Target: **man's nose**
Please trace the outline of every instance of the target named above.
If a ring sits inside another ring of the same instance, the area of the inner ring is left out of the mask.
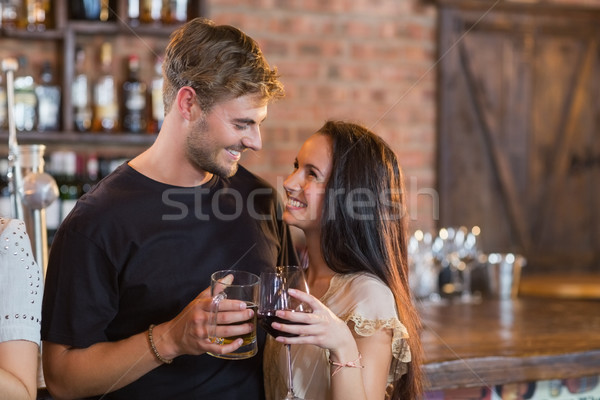
[[[248,134],[244,135],[242,139],[242,143],[245,147],[253,150],[258,151],[262,149],[262,141],[259,127],[256,127],[249,130]]]

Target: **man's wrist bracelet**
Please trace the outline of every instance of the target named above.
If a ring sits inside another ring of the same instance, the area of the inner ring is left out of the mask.
[[[156,358],[161,362],[166,364],[170,364],[174,361],[172,359],[170,360],[166,359],[160,355],[154,343],[153,336],[153,328],[156,326],[153,324],[151,324],[148,329],[148,340],[151,348]]]

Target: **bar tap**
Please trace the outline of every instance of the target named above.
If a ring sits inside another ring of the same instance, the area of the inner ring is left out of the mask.
[[[9,137],[8,142],[8,152],[9,170],[7,175],[9,182],[9,188],[11,196],[11,205],[13,217],[24,221],[30,238],[35,259],[40,266],[45,276],[47,264],[48,251],[46,219],[45,208],[58,198],[58,188],[56,182],[52,176],[44,172],[44,157],[45,145],[41,144],[23,145],[18,145],[14,113],[14,73],[17,69],[18,63],[16,59],[9,58],[2,60],[2,70],[6,75],[6,84]]]

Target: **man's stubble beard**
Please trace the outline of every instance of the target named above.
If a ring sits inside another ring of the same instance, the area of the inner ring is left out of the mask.
[[[217,175],[223,178],[228,178],[234,175],[238,169],[238,162],[235,163],[228,169],[218,164],[217,160],[218,154],[223,148],[218,148],[213,152],[211,149],[211,142],[205,139],[205,135],[209,128],[206,119],[202,117],[196,124],[187,138],[186,143],[186,156],[189,162],[194,165],[197,169]]]

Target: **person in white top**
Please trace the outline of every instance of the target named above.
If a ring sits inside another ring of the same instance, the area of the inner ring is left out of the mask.
[[[16,219],[0,218],[0,400],[35,399],[37,394],[38,355],[40,342],[41,316],[41,307],[43,291],[43,277],[40,269],[33,256],[30,240],[23,222]]]
[[[294,172],[283,182],[288,201],[283,216],[284,221],[304,231],[308,261],[306,273],[310,294],[297,291],[289,293],[311,306],[313,313],[278,311],[277,316],[299,324],[272,323],[272,328],[301,336],[268,338],[263,363],[268,400],[282,400],[286,394],[286,371],[283,344],[292,344],[293,384],[295,395],[306,400],[397,399],[411,400],[422,398],[423,380],[421,369],[422,353],[418,329],[420,324],[417,312],[413,304],[408,282],[406,214],[402,173],[396,155],[380,137],[361,125],[339,121],[329,121],[304,143],[295,160]]]

